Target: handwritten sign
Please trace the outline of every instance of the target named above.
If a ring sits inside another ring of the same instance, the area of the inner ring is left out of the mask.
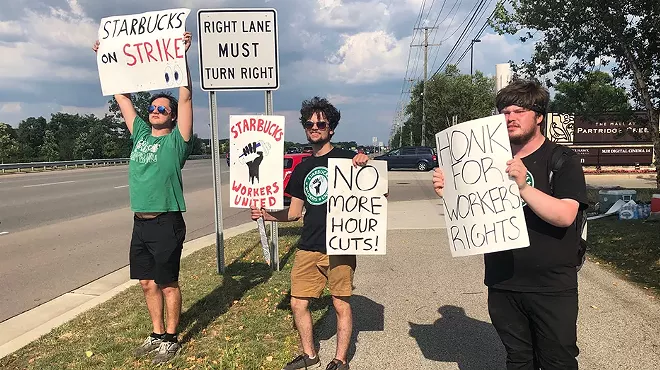
[[[284,139],[285,116],[253,115],[231,115],[230,122],[230,207],[237,208],[249,208],[254,205],[260,208],[275,210],[283,209],[284,205],[283,201]]]
[[[276,9],[203,9],[198,11],[198,22],[201,88],[206,91],[229,90],[277,90],[279,86],[279,58],[278,47],[277,14]]]
[[[444,204],[446,221],[451,252],[453,257],[481,254],[530,246],[523,209],[524,205],[517,185],[506,173],[506,163],[512,156],[504,114],[461,123],[436,134],[436,141],[439,163],[445,175]]]
[[[328,163],[328,189],[326,237],[326,249],[328,255],[386,255],[387,219],[387,200],[384,195],[388,193],[387,161],[369,161],[365,167],[354,167],[351,159],[329,158]]]
[[[188,76],[185,59],[185,46],[183,40],[186,20],[190,10],[182,8],[102,18],[98,32],[99,46],[97,54],[97,62],[103,96],[118,94],[173,88],[187,85]]]

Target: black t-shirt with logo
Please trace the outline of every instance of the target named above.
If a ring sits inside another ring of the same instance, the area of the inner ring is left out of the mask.
[[[567,228],[556,227],[546,222],[535,214],[526,204],[524,210],[530,243],[529,247],[485,254],[485,284],[490,287],[521,292],[554,292],[577,288],[577,271],[579,234],[575,222]],[[553,175],[554,191],[553,197],[561,199],[573,199],[579,202],[581,211],[587,206],[586,184],[580,160],[577,156],[572,156],[565,161],[559,172]],[[550,195],[549,177],[551,154],[556,144],[546,140],[539,149],[521,160],[527,168],[527,184]]]
[[[294,170],[285,191],[293,197],[304,200],[306,212],[304,217],[302,233],[299,244],[299,249],[326,253],[326,222],[328,191],[328,158],[345,158],[352,159],[357,153],[339,148],[334,148],[324,156],[311,156],[297,166]]]

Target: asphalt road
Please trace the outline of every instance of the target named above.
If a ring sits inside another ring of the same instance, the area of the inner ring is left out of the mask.
[[[127,166],[0,176],[0,279],[0,322],[5,320],[127,265],[128,251],[132,227],[132,214],[129,207],[127,179]],[[187,241],[215,232],[212,169],[210,160],[188,161],[183,171],[184,189],[188,210],[184,216],[187,224]],[[249,221],[247,210],[228,208],[228,168],[222,161],[221,172],[223,207],[223,225],[226,229]]]

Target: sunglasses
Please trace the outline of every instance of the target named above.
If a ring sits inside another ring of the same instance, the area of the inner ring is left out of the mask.
[[[324,121],[315,122],[309,121],[308,121],[303,124],[303,125],[305,128],[306,129],[312,129],[316,124],[316,127],[320,130],[324,130],[328,127],[328,123]]]
[[[169,114],[170,112],[167,107],[163,106],[158,106],[150,105],[148,108],[148,113],[153,113],[154,111],[158,111],[159,114]]]

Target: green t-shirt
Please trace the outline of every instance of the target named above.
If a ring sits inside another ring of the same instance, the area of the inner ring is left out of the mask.
[[[183,139],[177,125],[169,135],[158,137],[151,136],[151,127],[139,116],[134,119],[132,137],[133,145],[129,165],[129,189],[131,209],[134,212],[151,212],[186,211],[186,207],[183,192],[183,184],[181,170],[192,150],[192,138],[187,142]]]

